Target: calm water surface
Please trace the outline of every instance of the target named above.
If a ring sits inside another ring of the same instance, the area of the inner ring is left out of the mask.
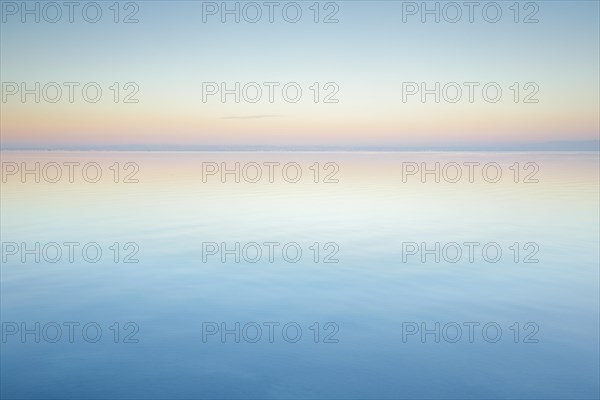
[[[61,164],[63,176],[59,183],[22,181],[19,174],[6,176],[1,192],[1,229],[3,248],[1,274],[1,319],[3,323],[0,394],[4,398],[565,398],[599,398],[599,153],[282,153],[2,152],[3,165]],[[433,168],[436,162],[443,166],[478,162],[472,184],[465,175],[455,184],[443,179],[456,176],[449,166],[436,184],[435,176],[403,175],[412,166]],[[103,175],[97,183],[85,182],[78,168],[70,184],[64,162],[98,163]],[[63,252],[58,262],[47,261],[57,255],[50,246],[37,263],[34,254],[22,254],[22,242],[30,249],[58,242]],[[463,254],[455,263],[456,247],[446,246],[446,253],[410,254],[411,244],[435,249],[436,244],[458,243]],[[496,162],[503,174],[495,184],[482,178],[481,166]],[[234,174],[202,176],[212,166],[232,168],[240,162],[240,182],[236,184]],[[103,252],[97,263],[84,260],[80,246],[94,242]],[[70,263],[63,242],[80,242]],[[240,260],[218,250],[234,248],[240,242]],[[286,182],[280,169],[289,162],[286,178],[294,181],[298,168],[302,174],[297,183]],[[470,261],[464,242],[479,242]],[[265,243],[278,242],[270,262]],[[255,183],[247,182],[255,177],[258,164],[263,177]],[[267,165],[274,165],[273,183],[269,182]],[[481,248],[489,242],[495,246],[485,255]],[[139,183],[122,183],[130,173]],[[73,341],[69,340],[68,322],[73,322]],[[61,327],[61,337],[57,340],[55,323]],[[503,253],[497,259],[493,250],[499,247]],[[82,326],[92,323],[84,338]],[[103,331],[95,343],[96,333],[96,325]],[[253,243],[260,244],[261,258]],[[289,323],[286,337],[281,331]]]

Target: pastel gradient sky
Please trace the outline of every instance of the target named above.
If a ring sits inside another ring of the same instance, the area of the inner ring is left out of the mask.
[[[85,23],[77,13],[75,23],[20,22],[18,16],[5,15],[1,25],[1,82],[60,82],[98,82],[104,90],[102,100],[93,104],[83,101],[76,90],[75,102],[21,102],[18,95],[1,102],[2,148],[81,148],[169,146],[183,149],[198,146],[335,146],[396,147],[517,146],[523,143],[598,141],[599,124],[599,1],[539,1],[538,24],[514,23],[510,2],[500,2],[504,15],[498,23],[487,23],[476,9],[474,23],[469,23],[465,14],[460,22],[421,23],[418,15],[402,21],[402,1],[338,1],[337,24],[313,23],[310,2],[300,2],[305,13],[298,24],[286,23],[277,12],[274,23],[269,23],[264,15],[259,23],[235,22],[220,23],[219,16],[209,16],[206,24],[202,20],[202,1],[141,1],[135,24],[114,23],[108,9],[112,2],[100,2],[106,15],[96,24]],[[402,103],[402,82],[498,82],[504,91],[499,103],[484,102],[477,91],[474,104],[464,98],[457,103],[420,102],[418,96]],[[256,103],[234,102],[232,96],[223,104],[217,96],[202,102],[202,82],[282,82],[298,82],[304,90],[299,103],[286,103],[277,92],[274,104],[264,98]],[[140,89],[137,104],[114,103],[109,88],[114,82],[136,82]],[[315,103],[308,88],[315,82],[335,82],[339,87],[336,104]],[[514,103],[510,86],[515,83],[535,82],[539,87],[538,104]]]

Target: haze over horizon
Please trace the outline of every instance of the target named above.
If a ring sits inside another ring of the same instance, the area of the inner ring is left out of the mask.
[[[66,145],[50,146],[14,146],[0,147],[1,151],[301,151],[358,151],[391,152],[432,151],[444,151],[449,152],[472,151],[492,152],[497,151],[582,151],[587,152],[600,151],[600,140],[584,141],[527,142],[523,143],[491,144],[465,144],[418,146],[351,146],[335,145],[329,146],[291,145],[287,146],[251,145],[192,145],[176,144],[154,145],[135,144],[111,145],[76,145],[70,146]]]

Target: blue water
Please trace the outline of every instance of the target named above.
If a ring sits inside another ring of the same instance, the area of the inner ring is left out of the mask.
[[[599,207],[598,153],[251,153],[2,152],[2,163],[97,162],[104,173],[99,183],[87,183],[76,174],[74,183],[20,182],[20,176],[8,176],[1,189],[1,229],[3,248],[1,275],[1,397],[6,398],[599,398]],[[402,181],[402,165],[406,163],[495,162],[502,167],[503,179],[491,184],[475,174],[474,182],[421,182],[418,176]],[[296,162],[304,174],[296,184],[275,175],[275,182],[221,182],[219,174],[202,181],[202,162],[228,163]],[[497,262],[485,261],[479,246],[472,262],[466,256],[455,262],[403,255],[403,243],[497,243],[504,253]],[[229,245],[268,242],[295,243],[303,250],[299,262],[287,262],[277,249],[273,263],[265,254],[256,262],[203,254],[203,242]],[[34,243],[95,242],[104,251],[98,263],[86,262],[77,249],[72,264],[65,255],[56,263],[10,254],[7,243],[25,243],[32,248]],[[538,183],[515,183],[508,166],[536,163]],[[110,165],[120,164],[136,163],[138,183],[115,183]],[[337,183],[323,183],[325,163],[335,163]],[[84,338],[80,329],[89,322],[101,327],[102,335],[94,344],[95,328]],[[490,323],[503,329],[497,342],[492,327],[485,338],[480,329]],[[439,322],[439,333],[408,335],[408,328],[434,330]],[[239,344],[233,332],[221,338],[221,324],[231,331],[240,323]],[[452,343],[454,323],[462,327],[462,337]],[[54,341],[53,322],[61,326],[62,338]],[[115,241],[121,248],[116,263],[110,247]],[[261,326],[263,336],[253,344],[255,326]],[[318,184],[309,167],[319,162]],[[76,322],[72,344],[66,324]],[[516,241],[521,248],[517,260],[510,248]],[[468,322],[475,324],[473,341],[468,339]],[[122,262],[135,249],[134,263]],[[288,323],[292,327],[285,338],[280,331]],[[33,332],[21,337],[22,323]],[[318,263],[311,247],[318,242]],[[303,331],[296,343],[296,325]],[[273,341],[267,323],[273,323]]]

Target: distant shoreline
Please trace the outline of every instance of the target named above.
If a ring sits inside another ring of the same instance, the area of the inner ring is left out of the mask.
[[[331,147],[315,148],[303,147],[289,148],[285,147],[279,148],[230,147],[197,147],[183,148],[179,147],[151,148],[129,147],[100,147],[96,148],[86,147],[76,148],[72,147],[58,148],[9,147],[0,149],[1,152],[135,152],[154,153],[167,152],[171,153],[200,152],[208,153],[212,152],[219,153],[333,153],[433,153],[472,152],[479,153],[502,152],[543,152],[547,153],[584,152],[592,153],[600,152],[600,146],[588,146],[559,148],[553,147],[537,147],[475,148],[416,148],[347,148]]]
[[[83,146],[71,145],[50,145],[46,146],[36,145],[0,145],[0,151],[100,151],[123,152],[395,152],[529,152],[533,151],[552,152],[600,152],[600,140],[581,140],[579,141],[561,141],[510,143],[506,144],[500,143],[484,143],[445,145],[383,146],[343,146],[338,145],[322,146],[300,145],[285,145],[281,146],[273,145],[190,145],[174,144],[158,145],[136,144],[112,145],[87,145]]]

